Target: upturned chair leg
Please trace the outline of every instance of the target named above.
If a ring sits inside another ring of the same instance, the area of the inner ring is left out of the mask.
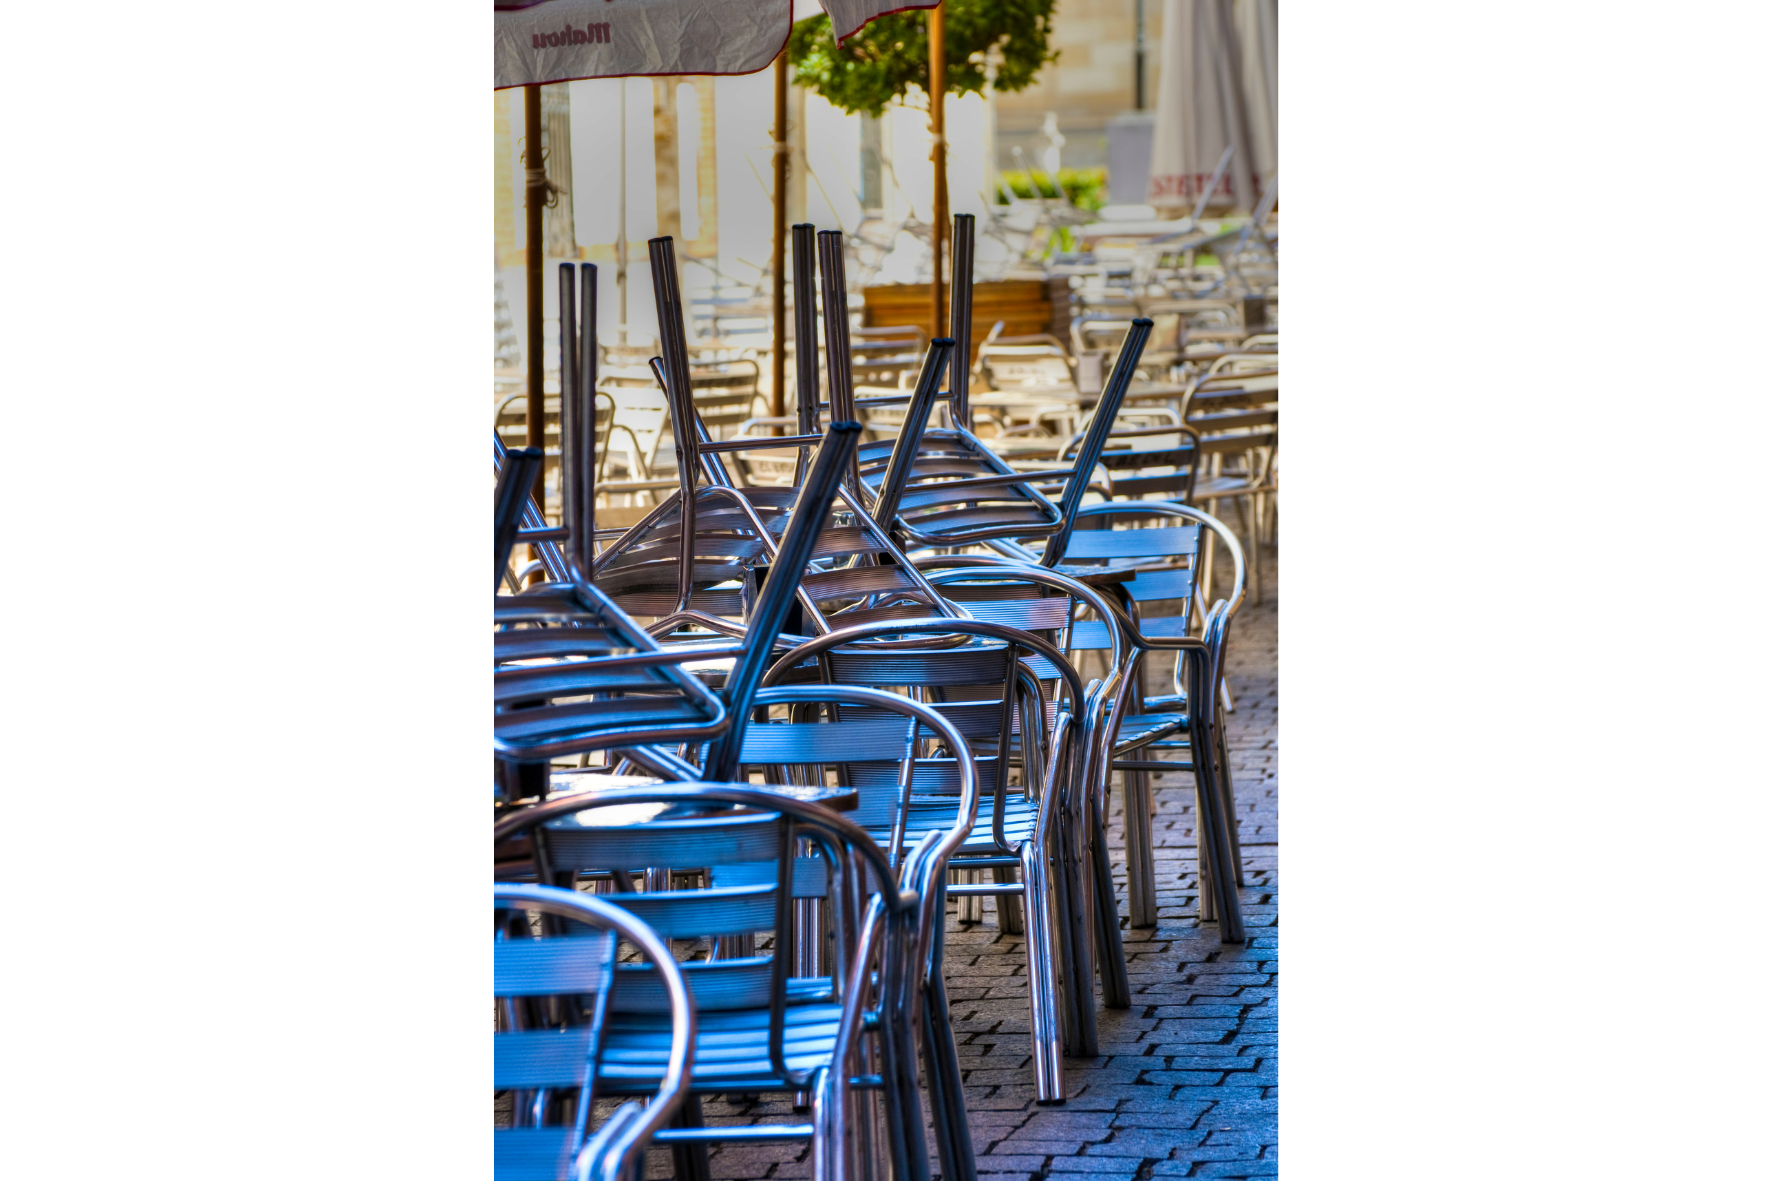
[[[1020,851],[1028,924],[1026,943],[1030,1008],[1030,1026],[1037,1104],[1064,1103],[1063,1070],[1063,1040],[1057,1000],[1058,982],[1053,971],[1055,960],[1052,935],[1054,927],[1043,854],[1031,841],[1024,843]]]
[[[1131,927],[1142,929],[1154,927],[1157,921],[1154,880],[1154,855],[1151,818],[1151,795],[1147,772],[1128,770],[1122,772],[1128,912]],[[1135,757],[1145,757],[1141,750]]]

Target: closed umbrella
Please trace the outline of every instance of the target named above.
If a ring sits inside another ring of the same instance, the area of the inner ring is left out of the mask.
[[[1242,50],[1242,73],[1247,106],[1253,162],[1264,186],[1278,173],[1278,136],[1277,123],[1278,103],[1277,0],[1237,0],[1235,13],[1237,34]]]
[[[1242,80],[1242,58],[1232,18],[1232,0],[1165,0],[1160,76],[1147,202],[1156,207],[1183,207],[1195,204],[1227,148],[1234,150],[1226,178],[1237,209],[1252,210],[1257,201],[1256,160],[1252,148],[1246,100]]]

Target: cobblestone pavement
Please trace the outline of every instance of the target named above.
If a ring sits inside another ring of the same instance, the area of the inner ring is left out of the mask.
[[[1158,924],[1144,931],[1126,927],[1123,866],[1115,864],[1133,1002],[1130,1010],[1098,1010],[1100,1056],[1065,1060],[1065,1105],[1036,1107],[1031,1076],[1025,955],[1020,938],[999,935],[990,902],[982,923],[962,924],[949,903],[946,971],[980,1181],[1021,1181],[1081,1173],[1106,1181],[1170,1177],[1263,1177],[1277,1175],[1277,578],[1270,566],[1267,603],[1245,603],[1233,628],[1227,675],[1236,706],[1227,723],[1247,886],[1240,891],[1249,935],[1245,947],[1221,945],[1215,924],[1198,925],[1192,779],[1186,772],[1154,779]],[[724,1181],[809,1177],[811,1164],[806,1144],[784,1143],[717,1150],[710,1158],[714,1178]],[[735,1107],[709,1102],[708,1122],[745,1122],[789,1114],[785,1103]],[[1109,843],[1118,854],[1123,840],[1117,787]],[[649,1175],[669,1176],[669,1155],[655,1152]],[[1170,666],[1152,671],[1151,692],[1167,682]]]

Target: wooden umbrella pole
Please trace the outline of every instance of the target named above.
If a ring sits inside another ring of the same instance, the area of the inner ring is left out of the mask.
[[[523,86],[524,122],[526,307],[528,391],[526,405],[526,446],[533,448],[545,448],[545,421],[543,303],[543,208],[549,191],[542,154],[543,123],[540,85]],[[544,505],[544,463],[538,465],[534,494],[538,503]]]
[[[932,337],[940,334],[945,319],[943,281],[943,249],[947,234],[948,210],[945,128],[945,9],[938,5],[929,10],[928,20],[930,81],[928,93],[930,102],[930,127],[933,139],[932,158],[934,171],[933,218],[933,265],[931,331]]]
[[[772,290],[773,331],[771,415],[777,418],[785,417],[786,351],[787,322],[786,297],[787,192],[790,147],[788,141],[787,115],[788,105],[788,61],[785,46],[775,63],[774,181],[773,202]],[[778,425],[771,433],[781,433]],[[804,342],[796,342],[797,347],[804,347]]]

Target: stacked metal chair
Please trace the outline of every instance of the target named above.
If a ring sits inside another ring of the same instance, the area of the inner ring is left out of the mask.
[[[696,1039],[696,1016],[685,981],[669,946],[651,927],[619,906],[581,892],[534,884],[494,883],[494,993],[497,1000],[493,1088],[509,1097],[510,1127],[494,1135],[495,1176],[504,1181],[626,1181],[642,1176],[644,1150],[687,1099]],[[619,972],[631,978],[646,970],[653,991],[664,999],[659,1026],[662,1064],[653,1087],[628,1091],[646,1094],[647,1103],[624,1102],[592,1130],[599,1083],[609,1079],[607,1030],[610,998]],[[533,936],[530,915],[596,932],[571,938]],[[618,944],[625,940],[647,960],[648,968],[617,967]]]
[[[680,487],[677,492],[595,557],[590,574],[629,613],[654,619],[648,630],[661,636],[695,629],[729,635],[742,631],[761,576],[779,558],[777,542],[795,498],[795,489],[738,486],[719,458],[721,451],[758,448],[759,440],[712,441],[702,431],[685,383],[676,375],[684,348],[681,304],[676,294],[670,239],[651,242],[664,352],[654,369],[672,401]],[[886,614],[957,615],[910,565],[889,533],[861,508],[852,463],[836,493],[839,504],[824,523],[815,553],[822,569],[806,578],[796,594],[802,609],[791,634],[799,638],[831,631],[830,618],[841,612],[846,623]],[[768,440],[771,449],[817,443],[817,356],[809,346],[799,354],[801,435]],[[811,227],[795,227],[796,307],[804,340],[811,341]],[[925,359],[919,389],[937,384],[952,342],[935,341]],[[842,301],[826,301],[826,327],[847,323]],[[855,400],[838,397],[834,418],[852,422]],[[828,365],[833,375],[846,369],[840,356]]]
[[[678,965],[697,1014],[695,1052],[688,1066],[688,1100],[675,1126],[653,1132],[653,1143],[680,1148],[679,1175],[707,1176],[701,1156],[709,1144],[790,1139],[811,1140],[817,1178],[845,1177],[847,1154],[866,1145],[862,1091],[882,1098],[887,1152],[898,1177],[926,1176],[913,1027],[919,900],[914,890],[901,889],[882,851],[863,830],[827,808],[749,785],[701,782],[574,793],[514,812],[495,826],[495,841],[529,838],[533,873],[542,883],[568,889],[583,874],[612,874],[620,881],[660,866],[703,869],[707,884],[700,888],[602,893],[601,900],[633,913],[667,939],[724,940],[750,935],[751,947]],[[652,978],[618,967],[606,999],[597,1083],[609,1095],[654,1093],[670,1068],[663,992]],[[702,1126],[698,1095],[809,1091],[812,1122],[724,1127]],[[832,920],[831,971],[817,977],[794,976],[797,898],[824,898]],[[775,936],[769,954],[746,954],[763,931]],[[812,856],[796,855],[802,841],[812,846]]]
[[[937,1104],[938,1147],[956,1177],[971,1174],[971,1146],[959,1093],[959,1067],[939,985],[941,894],[947,856],[967,839],[978,803],[973,762],[960,731],[940,715],[905,699],[864,690],[785,687],[755,692],[790,607],[797,574],[808,563],[842,474],[851,465],[858,424],[832,425],[814,458],[752,618],[747,643],[719,645],[737,659],[715,701],[725,707],[720,729],[709,721],[685,753],[702,754],[700,768],[643,743],[677,736],[655,705],[629,706],[663,697],[657,681],[633,682],[636,666],[662,674],[716,650],[707,645],[663,649],[589,583],[550,584],[499,600],[497,754],[516,767],[524,795],[496,822],[500,872],[565,887],[587,871],[622,885],[644,869],[652,883],[687,865],[705,874],[702,889],[604,896],[652,920],[664,936],[719,938],[722,955],[686,970],[712,1042],[689,1085],[694,1093],[798,1088],[814,1093],[814,1124],[743,1130],[697,1128],[692,1107],[686,1126],[655,1133],[654,1142],[679,1148],[685,1176],[704,1176],[695,1149],[718,1140],[811,1137],[822,1176],[845,1175],[840,1156],[857,1147],[854,1084],[883,1093],[887,1147],[899,1176],[915,1176],[924,1163],[912,1017],[920,1009],[926,1072],[945,1087]],[[869,832],[813,804],[735,782],[744,725],[753,708],[832,697],[877,708],[899,706],[936,732],[959,766],[960,804],[941,833],[923,828],[887,858]],[[797,935],[789,905],[821,898],[858,938],[823,974],[785,977],[791,953],[771,957],[769,973],[738,966],[758,930],[774,931],[778,948],[794,948]],[[701,782],[597,789],[589,776],[576,779],[573,791],[547,796],[547,760],[583,750],[615,747]],[[633,1065],[627,1076],[612,1064],[609,1093],[654,1087],[659,1066],[657,1021],[623,1001],[616,990],[611,1019],[604,1058]],[[694,808],[695,816],[642,818],[617,810],[620,832],[586,836],[571,818],[622,804]],[[745,861],[744,834],[757,832],[763,807],[794,812],[794,828],[777,831],[772,857]],[[781,867],[782,851],[815,830],[829,838],[825,871]],[[528,478],[515,452],[503,475],[495,544],[509,548],[510,487]],[[623,710],[649,710],[650,731],[624,723]],[[873,867],[865,884],[841,877],[858,860]],[[627,650],[608,641],[623,619]],[[758,896],[775,890],[767,923]]]

